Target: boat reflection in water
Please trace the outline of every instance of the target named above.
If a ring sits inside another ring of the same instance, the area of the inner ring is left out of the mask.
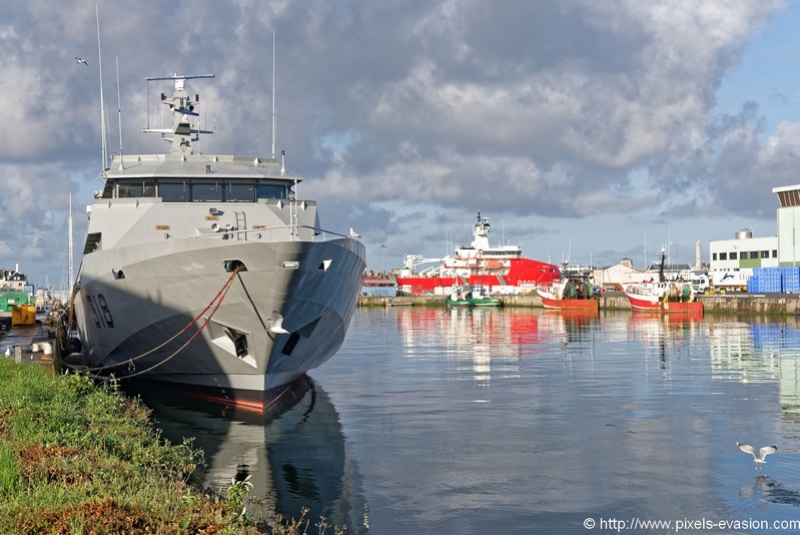
[[[361,477],[353,460],[349,457],[339,416],[325,391],[306,375],[289,384],[263,416],[190,398],[165,390],[163,384],[139,381],[124,385],[128,393],[139,396],[153,412],[152,416],[165,437],[175,443],[194,437],[193,446],[204,451],[206,465],[203,475],[203,486],[223,495],[233,479],[241,480],[250,475],[253,486],[247,508],[250,518],[268,517],[274,512],[289,518],[300,518],[303,508],[309,508],[307,516],[314,525],[323,515],[329,524],[347,528],[348,533],[364,534],[369,532],[368,511],[361,487]]]

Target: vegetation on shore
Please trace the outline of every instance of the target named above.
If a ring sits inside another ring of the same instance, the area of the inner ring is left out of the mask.
[[[86,376],[74,374],[52,376],[42,366],[15,363],[0,357],[0,504],[0,532],[20,534],[197,534],[306,533],[310,523],[307,519],[282,523],[280,517],[256,523],[245,514],[250,481],[234,482],[228,489],[219,489],[224,497],[204,494],[196,487],[197,468],[202,462],[202,451],[194,449],[190,441],[175,446],[167,442],[149,420],[150,411],[136,399],[125,398],[113,385],[97,386]],[[327,526],[323,520],[314,526],[322,533]]]

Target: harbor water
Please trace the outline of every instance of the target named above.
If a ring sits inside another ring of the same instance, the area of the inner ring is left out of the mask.
[[[191,435],[206,454],[205,485],[213,490],[225,489],[233,478],[250,475],[253,483],[251,514],[271,510],[297,517],[305,506],[315,523],[321,514],[330,524],[346,525],[348,533],[394,534],[439,533],[479,534],[580,533],[728,533],[799,532],[800,516],[800,325],[794,317],[771,320],[649,315],[623,312],[588,315],[536,309],[453,309],[406,307],[357,311],[340,352],[287,395],[268,417],[257,417],[170,396],[145,396],[166,436],[174,440]],[[779,447],[758,470],[751,455],[740,452],[735,443]]]

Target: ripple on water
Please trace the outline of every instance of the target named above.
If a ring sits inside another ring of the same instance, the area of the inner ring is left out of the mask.
[[[790,335],[794,325],[726,320],[653,317],[619,313],[581,319],[532,310],[461,311],[407,310],[358,310],[343,347],[335,357],[311,375],[331,398],[326,409],[331,416],[324,428],[335,431],[344,467],[330,472],[360,484],[342,489],[334,483],[335,508],[362,501],[369,512],[370,532],[386,535],[426,532],[459,533],[588,533],[582,523],[586,517],[653,520],[702,519],[797,519],[800,488],[795,467],[800,444],[800,392],[799,337]],[[762,476],[755,475],[752,461],[735,447],[736,441],[779,444],[779,453],[770,457]],[[265,446],[268,456],[279,453],[285,465],[292,463],[293,448],[302,449],[288,428],[280,428],[285,446]],[[310,445],[330,440],[320,431],[303,435]]]

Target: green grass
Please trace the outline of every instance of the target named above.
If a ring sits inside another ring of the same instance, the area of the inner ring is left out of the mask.
[[[0,500],[5,500],[15,492],[20,478],[19,465],[16,455],[11,446],[4,442],[0,442]]]
[[[149,421],[149,410],[137,400],[123,397],[113,385],[96,386],[89,378],[76,374],[52,376],[39,365],[15,363],[0,357],[0,503],[0,533],[33,534],[100,534],[104,533],[153,534],[225,533],[230,534],[273,533],[266,520],[257,524],[241,513],[249,489],[233,485],[227,492],[232,501],[200,494],[195,484],[196,470],[203,460],[201,451],[193,448],[190,441],[172,446]],[[275,527],[275,533],[304,533],[298,529],[290,532],[290,522]]]

